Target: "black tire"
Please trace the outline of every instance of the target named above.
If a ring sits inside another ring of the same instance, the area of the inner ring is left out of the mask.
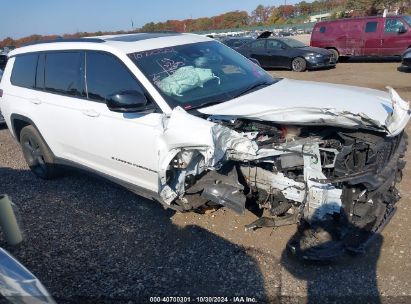
[[[298,58],[294,58],[291,65],[292,70],[296,72],[304,72],[307,68],[307,63],[305,59],[301,57],[296,57]]]
[[[20,142],[25,160],[33,173],[40,178],[45,179],[51,179],[59,176],[60,172],[59,168],[54,162],[54,158],[51,152],[37,130],[32,126],[30,125],[23,128],[20,133]]]
[[[337,63],[339,60],[339,52],[335,49],[328,49],[328,51],[330,51],[333,55],[335,58]]]

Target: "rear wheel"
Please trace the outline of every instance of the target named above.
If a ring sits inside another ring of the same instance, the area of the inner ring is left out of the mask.
[[[292,64],[292,70],[296,72],[301,72],[305,71],[307,67],[307,63],[305,59],[300,57],[296,57],[298,58],[293,59]]]
[[[20,142],[25,160],[33,173],[37,176],[43,179],[51,179],[56,177],[60,174],[56,164],[54,163],[54,159],[52,154],[38,132],[33,126],[30,125],[25,127],[21,130],[20,137]]]

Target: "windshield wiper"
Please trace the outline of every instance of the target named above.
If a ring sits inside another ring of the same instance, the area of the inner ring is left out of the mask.
[[[233,98],[236,98],[244,95],[261,87],[264,87],[272,85],[275,82],[261,82],[263,83],[258,83],[251,86],[250,86],[244,90],[239,94],[234,96]]]

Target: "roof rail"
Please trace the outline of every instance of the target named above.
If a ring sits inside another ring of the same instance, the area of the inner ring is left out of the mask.
[[[41,44],[50,43],[69,42],[76,42],[101,43],[105,42],[105,40],[98,38],[89,38],[85,37],[83,38],[68,38],[70,39],[58,38],[56,39],[39,41],[31,42],[21,45],[23,46],[27,46]]]

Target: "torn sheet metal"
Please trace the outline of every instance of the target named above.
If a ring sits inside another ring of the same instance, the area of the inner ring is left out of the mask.
[[[319,146],[317,142],[313,144],[304,146],[304,178],[308,188],[308,192],[305,210],[305,218],[313,221],[322,220],[327,214],[340,213],[342,205],[341,197],[342,195],[342,190],[336,188],[331,184],[321,184],[312,180],[313,179],[322,179],[326,178],[322,171],[322,167]]]
[[[303,202],[305,199],[305,183],[297,182],[284,176],[284,174],[280,172],[273,173],[258,167],[253,166],[249,166],[243,165],[241,167],[241,171],[244,176],[249,184],[266,191],[269,193],[275,189],[281,191],[285,198],[294,201],[299,202]]]
[[[258,148],[257,144],[239,133],[228,128],[189,114],[181,108],[178,107],[173,110],[172,114],[163,121],[164,128],[159,137],[159,150],[160,160],[159,169],[161,187],[160,194],[165,203],[169,204],[177,197],[184,194],[184,182],[187,175],[186,171],[180,171],[176,181],[170,188],[167,184],[167,171],[173,159],[181,152],[180,162],[187,163],[192,155],[193,151],[201,153],[203,160],[203,170],[207,169],[214,170],[225,156],[227,151],[236,151],[239,153],[250,155],[256,155]]]
[[[396,91],[392,87],[387,87],[389,92],[392,103],[392,112],[387,118],[385,123],[389,132],[393,136],[398,135],[406,126],[411,116],[410,108],[409,107],[409,103],[402,99]]]

